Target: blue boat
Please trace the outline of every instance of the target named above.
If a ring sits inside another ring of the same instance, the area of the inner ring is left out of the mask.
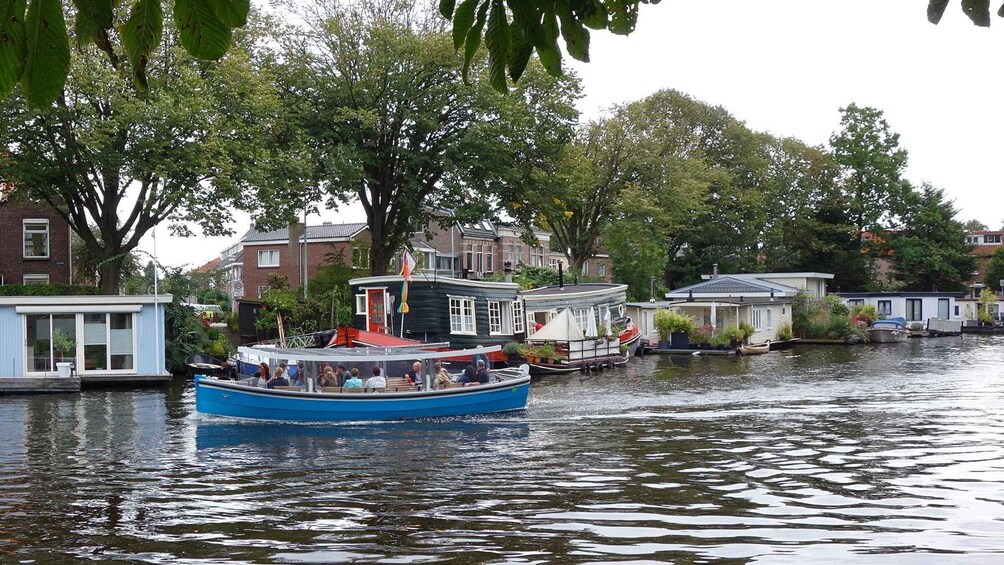
[[[362,374],[369,375],[372,367],[379,367],[385,376],[401,375],[416,361],[423,363],[423,372],[436,360],[444,363],[500,350],[499,345],[466,350],[437,351],[416,347],[369,347],[328,349],[240,348],[239,355],[295,361],[306,374],[305,386],[264,389],[245,381],[226,381],[203,375],[195,375],[196,410],[204,414],[251,419],[313,422],[334,421],[368,421],[465,416],[525,410],[530,382],[529,370],[525,367],[493,370],[490,383],[462,386],[455,382],[449,388],[433,389],[428,374],[420,386],[390,386],[374,389],[315,388],[311,378],[323,364],[359,368]]]

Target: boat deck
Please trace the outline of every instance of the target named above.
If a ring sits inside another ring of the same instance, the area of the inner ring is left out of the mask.
[[[6,377],[0,378],[0,394],[23,394],[46,393],[75,393],[81,390],[81,379],[77,377],[60,377],[52,376],[50,377]]]

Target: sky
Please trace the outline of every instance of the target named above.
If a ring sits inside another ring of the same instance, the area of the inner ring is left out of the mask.
[[[752,129],[797,138],[811,145],[825,145],[839,126],[840,108],[852,103],[879,108],[909,154],[906,177],[916,185],[927,182],[944,189],[957,206],[960,220],[976,219],[998,230],[1004,221],[1004,200],[997,159],[1004,159],[1004,76],[1000,71],[1004,50],[1004,19],[994,16],[991,29],[974,27],[954,0],[937,27],[926,21],[926,3],[921,0],[842,0],[838,2],[791,0],[664,0],[656,5],[642,5],[636,31],[627,37],[601,32],[591,33],[590,62],[567,64],[582,80],[585,94],[579,105],[584,119],[596,119],[613,105],[637,100],[662,89],[677,89],[709,104],[720,105]],[[246,232],[250,222],[244,215],[231,224],[237,233],[234,237],[170,238],[166,226],[158,227],[157,254],[162,265],[196,267],[212,259]],[[310,216],[307,223],[366,221],[359,205]],[[152,239],[148,233],[140,248],[153,253]]]

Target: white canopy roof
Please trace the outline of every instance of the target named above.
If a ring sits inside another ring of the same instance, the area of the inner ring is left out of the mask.
[[[285,348],[252,346],[238,348],[238,352],[245,356],[292,361],[341,362],[365,362],[423,360],[464,357],[487,354],[501,350],[501,346],[496,345],[469,349],[434,351],[418,347],[364,347],[342,348]]]
[[[540,329],[532,335],[528,337],[528,341],[577,341],[585,339],[582,330],[578,325],[570,308],[566,308]]]

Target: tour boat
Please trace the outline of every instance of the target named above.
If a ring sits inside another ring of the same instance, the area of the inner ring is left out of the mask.
[[[890,318],[888,319],[875,321],[867,330],[869,336],[869,340],[873,343],[895,343],[906,342],[909,336],[909,330],[905,327],[905,322],[903,318]]]
[[[240,418],[293,421],[362,421],[449,417],[499,413],[525,409],[530,385],[529,367],[525,366],[490,371],[490,383],[464,386],[454,382],[448,389],[431,389],[431,365],[437,361],[456,366],[461,359],[485,358],[502,348],[498,346],[459,350],[434,351],[424,346],[404,347],[362,347],[333,349],[240,347],[238,355],[299,365],[308,377],[315,376],[323,364],[359,369],[360,378],[368,377],[373,367],[379,367],[389,382],[401,376],[417,361],[422,363],[425,377],[421,386],[389,386],[378,389],[327,387],[317,389],[309,377],[304,387],[261,388],[244,381],[225,381],[202,375],[195,376],[196,410],[201,413]]]

